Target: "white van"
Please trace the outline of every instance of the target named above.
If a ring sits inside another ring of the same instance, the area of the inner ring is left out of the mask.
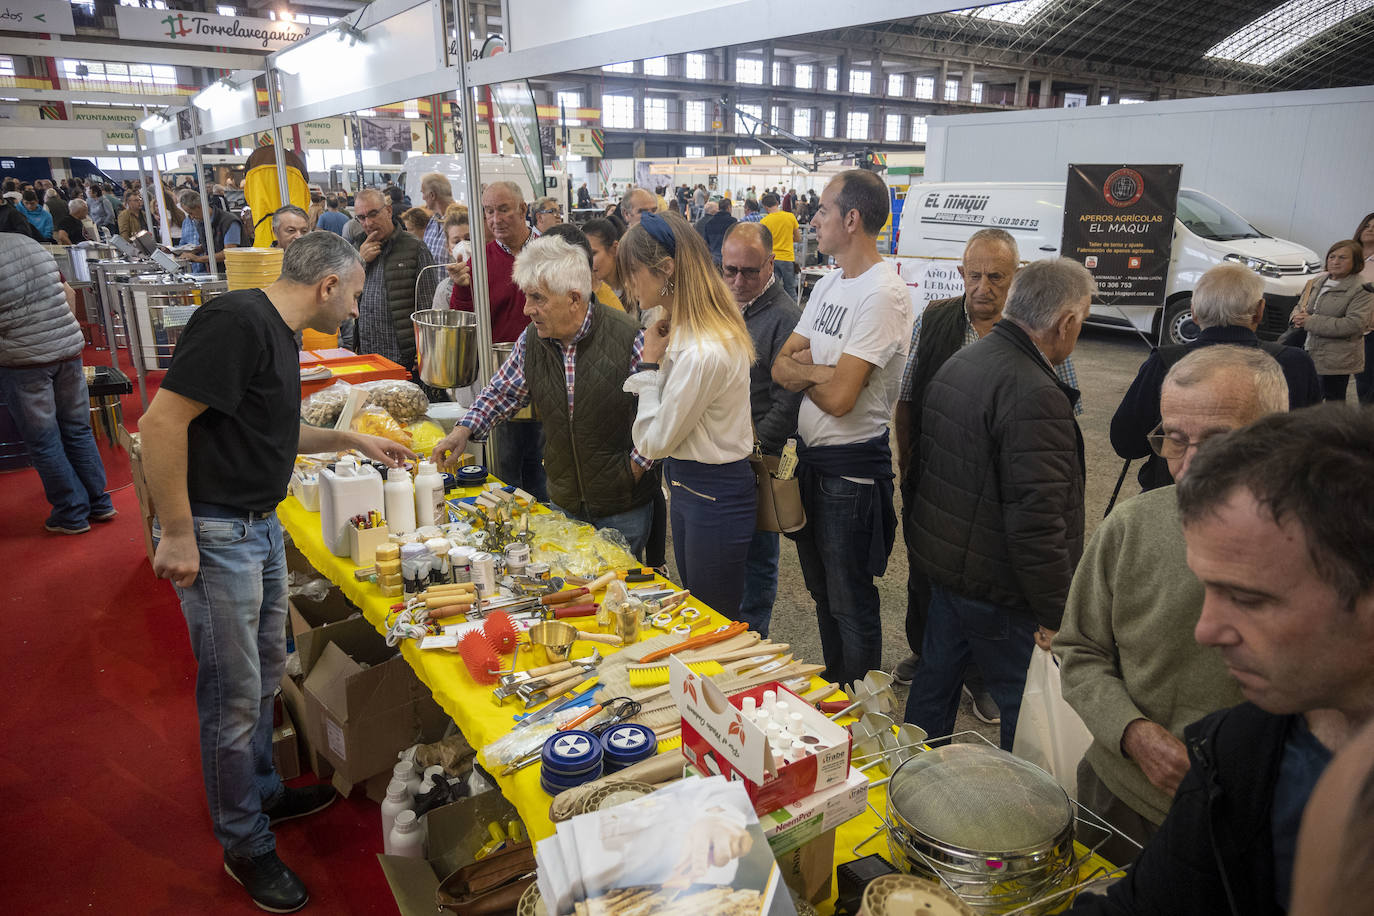
[[[1287,326],[1287,319],[1308,279],[1323,268],[1319,255],[1302,245],[1265,235],[1219,201],[1197,190],[1180,189],[1165,303],[1161,307],[1093,305],[1091,323],[1137,331],[1163,343],[1182,343],[1196,338],[1198,331],[1191,314],[1191,292],[1204,271],[1226,260],[1242,262],[1264,277],[1266,308],[1259,336],[1274,340]],[[1016,237],[1022,261],[1056,257],[1060,253],[1065,187],[1062,183],[959,182],[914,184],[908,191],[902,215],[896,262],[918,309],[929,301],[958,295],[964,287],[956,269],[969,235],[982,228],[1002,228]]]
[[[466,158],[460,155],[427,155],[410,156],[400,168],[398,184],[415,205],[421,205],[420,180],[426,173],[437,172],[449,178],[456,201],[466,203]],[[547,189],[534,189],[523,165],[517,157],[500,155],[482,154],[481,159],[481,180],[485,183],[496,181],[512,181],[521,187],[527,204],[545,196],[552,196],[565,201],[567,194],[567,180],[564,172],[545,169]]]

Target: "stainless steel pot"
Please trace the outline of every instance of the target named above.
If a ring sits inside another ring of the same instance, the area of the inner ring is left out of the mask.
[[[447,309],[427,309],[414,312],[411,316],[415,334],[417,363],[421,381],[438,388],[457,388],[471,385],[478,375],[478,364],[476,342],[476,317],[470,312]]]
[[[514,346],[514,342],[498,342],[493,344],[492,350],[495,356],[495,370],[499,372],[500,368],[512,354]],[[538,420],[539,416],[532,402],[518,411],[510,417],[511,420],[520,421]]]
[[[1073,883],[1076,870],[1074,847],[1075,819],[1072,805],[1063,789],[1043,771],[999,749],[972,744],[955,744],[917,754],[897,769],[888,787],[889,848],[896,864],[905,871],[944,881],[978,913],[999,914],[1023,907]],[[1041,913],[1051,909],[1063,899],[1056,898],[1024,912]]]

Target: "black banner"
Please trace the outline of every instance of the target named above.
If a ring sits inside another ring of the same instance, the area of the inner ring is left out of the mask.
[[[1099,292],[1096,301],[1115,305],[1162,306],[1165,299],[1181,164],[1131,165],[1069,165],[1067,180],[1061,253],[1066,257],[1079,261],[1095,276]]]

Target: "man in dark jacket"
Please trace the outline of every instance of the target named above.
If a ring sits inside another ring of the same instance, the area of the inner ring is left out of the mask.
[[[929,606],[929,581],[914,559],[914,498],[918,477],[922,406],[929,381],[952,354],[986,336],[1001,318],[1010,286],[1020,261],[1017,243],[1011,234],[1001,229],[981,229],[970,236],[957,269],[966,290],[960,296],[931,302],[915,320],[894,419],[904,510],[903,527],[909,562],[905,627],[911,654],[892,669],[895,682],[902,685],[910,685],[919,658]],[[987,724],[1000,723],[1000,715],[975,666],[971,666],[963,685],[976,716]],[[1071,357],[1053,367],[1061,382],[1074,389],[1079,385]],[[1081,413],[1081,401],[1074,412]]]
[[[750,401],[755,435],[764,454],[779,455],[787,439],[796,435],[798,413],[803,393],[789,391],[771,379],[771,366],[800,319],[801,311],[781,283],[775,281],[772,235],[763,224],[738,222],[729,229],[722,247],[722,270],[725,280],[742,312],[758,357],[750,370]],[[780,537],[777,532],[758,530],[749,545],[745,591],[736,619],[749,623],[751,629],[767,637],[777,590]]]
[[[738,220],[731,213],[731,199],[725,196],[718,203],[717,212],[700,224],[699,230],[706,242],[715,263],[719,266],[721,262],[722,248],[725,235]]]
[[[341,333],[341,341],[359,353],[377,353],[410,370],[415,361],[415,342],[411,314],[418,308],[429,308],[438,280],[438,270],[423,270],[433,264],[430,252],[423,242],[401,229],[392,216],[392,206],[385,194],[372,189],[365,189],[357,194],[356,212],[367,234],[358,246],[359,254],[365,264],[366,280],[354,329]]]
[[[1081,897],[1071,912],[1107,916],[1262,916],[1285,913],[1291,905],[1292,870],[1300,821],[1311,791],[1332,756],[1374,717],[1374,488],[1374,414],[1333,403],[1264,418],[1246,428],[1211,440],[1199,450],[1177,490],[1189,565],[1205,588],[1205,599],[1195,635],[1199,643],[1217,648],[1248,702],[1208,716],[1184,731],[1191,764],[1164,822],[1121,881],[1103,897]]]
[[[509,356],[450,434],[433,449],[443,465],[450,467],[472,438],[484,439],[491,429],[532,403],[543,419],[546,438],[543,454],[549,493],[556,508],[577,519],[621,531],[635,554],[642,556],[649,534],[658,476],[645,473],[653,464],[634,450],[631,430],[637,411],[637,399],[622,388],[643,353],[643,333],[629,317],[593,299],[590,260],[583,250],[553,234],[529,242],[514,259],[512,276],[523,292],[524,312],[531,320]]]
[[[1056,377],[1053,367],[1070,356],[1088,312],[1094,285],[1090,274],[1078,263],[1063,258],[1035,262],[1021,269],[1012,283],[1002,319],[986,337],[950,356],[928,384],[922,417],[920,468],[914,514],[917,561],[931,581],[931,599],[920,659],[910,691],[905,718],[935,736],[952,732],[965,669],[972,657],[1001,711],[1001,745],[1010,750],[1031,653],[1036,643],[1047,649],[1060,620],[1074,569],[1083,549],[1084,444],[1072,411],[1079,393]]]
[[[1162,384],[1169,367],[1195,348],[1223,344],[1262,348],[1279,362],[1288,385],[1290,411],[1321,402],[1321,384],[1311,357],[1303,349],[1260,340],[1255,332],[1264,315],[1263,282],[1258,274],[1239,263],[1224,263],[1208,270],[1198,282],[1192,298],[1193,316],[1201,331],[1196,341],[1154,349],[1139,370],[1112,419],[1110,430],[1112,446],[1118,455],[1127,459],[1146,458],[1137,475],[1143,491],[1173,483],[1166,463],[1150,449],[1148,437],[1160,423],[1159,401]]]

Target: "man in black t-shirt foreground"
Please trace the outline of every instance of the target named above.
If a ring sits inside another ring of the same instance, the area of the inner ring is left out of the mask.
[[[265,289],[230,292],[197,309],[185,328],[162,386],[140,423],[145,471],[156,513],[154,573],[175,585],[198,664],[196,691],[203,772],[215,835],[224,848],[224,869],[248,890],[258,907],[281,914],[302,908],[309,898],[301,880],[277,858],[271,823],[315,812],[332,802],[336,793],[327,785],[286,789],[272,763],[272,698],[285,668],[286,572],[282,530],[273,510],[284,497],[296,454],[354,449],[394,467],[414,453],[388,439],[304,426],[299,421],[300,383],[295,334],[306,327],[331,335],[347,317],[356,317],[365,277],[360,257],[347,242],[332,233],[310,233],[286,250],[280,279]]]

